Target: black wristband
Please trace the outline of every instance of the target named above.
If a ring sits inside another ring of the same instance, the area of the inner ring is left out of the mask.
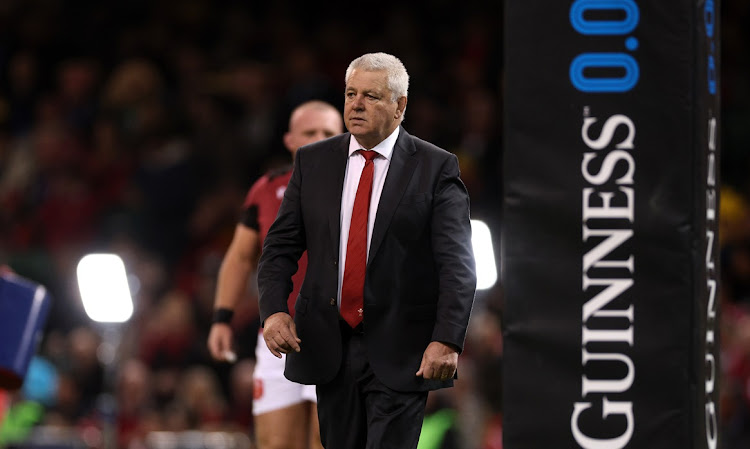
[[[230,324],[233,316],[234,315],[234,311],[230,309],[226,308],[218,308],[214,310],[212,322],[215,323],[221,323]]]

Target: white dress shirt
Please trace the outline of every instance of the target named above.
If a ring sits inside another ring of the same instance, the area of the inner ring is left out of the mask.
[[[353,207],[359,182],[365,163],[365,158],[357,151],[365,148],[357,142],[355,137],[351,135],[349,147],[349,155],[346,168],[341,203],[340,241],[339,250],[339,270],[337,299],[340,308],[341,298],[341,290],[344,274],[348,239]],[[381,195],[395,144],[399,134],[399,126],[387,138],[371,149],[379,154],[373,161],[374,165],[373,182],[368,218],[367,241],[367,254],[369,258],[370,243],[376,215]]]

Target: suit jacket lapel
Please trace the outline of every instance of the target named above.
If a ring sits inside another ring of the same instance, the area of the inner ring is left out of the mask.
[[[372,260],[382,242],[396,208],[400,201],[419,161],[412,156],[416,150],[411,137],[402,127],[395,145],[379,202],[370,244],[368,263]]]
[[[324,193],[323,198],[327,198],[331,199],[325,203],[328,210],[329,224],[331,242],[335,249],[333,255],[338,255],[339,251],[340,235],[341,203],[345,173],[348,157],[348,148],[350,137],[350,133],[344,133],[338,144],[331,146],[331,158],[328,162],[329,166],[320,168],[330,171],[330,176],[324,177],[325,183],[323,189]]]

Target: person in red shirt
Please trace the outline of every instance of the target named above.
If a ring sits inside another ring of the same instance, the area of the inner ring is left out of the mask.
[[[216,360],[231,361],[234,357],[232,350],[233,333],[229,324],[233,310],[244,294],[249,276],[256,270],[264,239],[277,214],[292,172],[290,168],[273,171],[261,177],[251,188],[245,200],[243,216],[236,227],[234,236],[223,261],[219,272],[215,302],[214,321],[208,339],[209,350]],[[258,449],[294,449],[321,448],[317,415],[315,386],[295,384],[284,377],[284,358],[278,359],[269,352],[262,338],[258,338],[256,350],[255,385],[253,411]],[[309,101],[297,107],[290,116],[289,130],[284,136],[284,144],[293,157],[299,147],[343,133],[343,121],[338,109],[323,101]],[[289,312],[294,313],[294,306],[304,275],[307,264],[307,257],[304,253],[299,262],[299,268],[293,279],[293,290],[288,299]]]

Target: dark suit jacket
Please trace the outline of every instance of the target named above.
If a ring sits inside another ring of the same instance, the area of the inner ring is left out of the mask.
[[[364,291],[364,338],[371,367],[380,381],[390,388],[400,391],[422,391],[451,386],[453,381],[424,380],[416,375],[424,351],[431,341],[450,343],[462,350],[475,293],[476,279],[471,235],[468,192],[459,177],[458,161],[454,155],[409,134],[401,127],[393,153],[377,211],[370,246]],[[349,132],[303,147],[297,152],[293,172],[278,215],[265,240],[258,273],[261,321],[273,314],[287,311],[286,299],[292,288],[291,278],[297,268],[297,261],[304,250],[308,251],[308,268],[295,308],[295,321],[301,342],[301,352],[287,355],[285,374],[292,381],[307,384],[325,384],[335,376],[340,366],[342,349],[337,302],[341,197],[348,154]]]

